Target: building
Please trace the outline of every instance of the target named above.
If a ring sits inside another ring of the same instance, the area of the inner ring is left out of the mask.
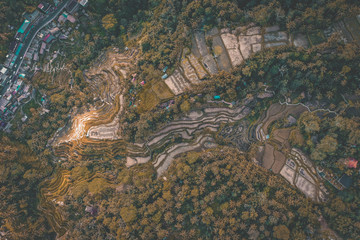
[[[41,15],[40,11],[36,10],[34,12],[30,13],[26,13],[24,14],[24,18],[31,22],[34,22],[39,19]]]
[[[72,14],[77,11],[78,7],[79,7],[79,3],[75,0],[71,0],[67,5],[66,7],[67,13],[68,11],[71,15]]]
[[[63,23],[66,22],[67,18],[67,13],[65,12],[58,17],[58,21],[59,23]]]
[[[67,16],[67,21],[68,19],[71,23],[75,23],[76,19],[71,15],[70,14]]]
[[[8,69],[6,67],[2,67],[2,69],[0,71],[1,74],[6,74]]]
[[[48,13],[49,9],[50,11],[51,5],[49,3],[43,2],[39,4],[38,7],[42,12],[47,13]]]
[[[39,53],[42,54],[44,53],[46,47],[46,43],[44,42],[41,44],[40,51]]]
[[[78,0],[78,2],[81,6],[85,7],[87,5],[88,1],[89,0]]]
[[[54,41],[55,37],[49,33],[49,34],[46,35],[43,39],[43,41],[47,43],[48,45],[53,39]]]
[[[15,55],[18,56],[22,48],[23,44],[21,43],[20,43],[16,51]]]
[[[57,27],[53,28],[50,30],[51,35],[52,34],[55,34],[61,30]]]
[[[52,35],[50,35],[48,39],[47,37],[47,40],[45,42],[49,44],[50,43],[56,38]]]
[[[0,111],[3,112],[6,110],[6,106],[9,104],[9,100],[8,100],[5,98],[1,98],[0,101]]]
[[[40,60],[39,59],[38,53],[36,51],[33,56],[33,60],[36,61]]]
[[[345,188],[349,188],[351,186],[352,182],[352,178],[345,174],[337,181]]]
[[[28,29],[30,25],[30,21],[28,20],[24,20],[23,24],[21,26],[18,31],[18,33],[25,33],[27,29]]]
[[[347,162],[347,167],[350,168],[355,168],[356,169],[357,168],[358,160],[357,160],[353,158],[349,158]]]
[[[20,41],[20,39],[22,39],[24,34],[23,34],[19,32],[17,32],[14,38],[16,39],[14,40]]]

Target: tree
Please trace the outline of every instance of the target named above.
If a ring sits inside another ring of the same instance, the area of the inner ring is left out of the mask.
[[[102,19],[102,26],[103,26],[105,30],[110,30],[114,28],[117,24],[117,21],[114,15],[115,14],[109,14],[105,15]]]
[[[275,226],[273,230],[273,233],[274,237],[275,237],[282,240],[288,240],[290,237],[290,232],[288,228],[284,225],[278,225],[280,226]]]
[[[136,214],[137,211],[135,206],[133,205],[129,205],[131,206],[121,208],[120,210],[120,214],[122,218],[125,222],[126,223],[130,223],[137,219]]]
[[[307,133],[318,132],[320,129],[320,124],[321,120],[320,119],[315,113],[309,112],[304,112],[301,116],[299,122],[305,131]]]
[[[185,100],[180,106],[181,111],[184,113],[186,113],[190,111],[190,106],[191,108],[189,101]]]

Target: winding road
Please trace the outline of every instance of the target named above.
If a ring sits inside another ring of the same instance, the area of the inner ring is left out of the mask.
[[[38,32],[46,26],[58,16],[63,10],[66,6],[70,0],[64,0],[64,1],[60,3],[57,7],[54,12],[52,12],[35,26],[30,30],[27,37],[23,43],[23,46],[19,53],[17,58],[14,64],[15,68],[12,70],[13,72],[10,78],[10,79],[14,79],[13,77],[17,75],[23,62],[25,56],[32,43]],[[4,87],[0,95],[3,95],[7,90],[11,84],[10,80]]]

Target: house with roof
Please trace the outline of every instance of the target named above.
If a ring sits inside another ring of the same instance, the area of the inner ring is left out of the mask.
[[[71,14],[77,11],[80,5],[79,5],[78,1],[74,0],[73,0],[69,1],[69,2],[66,7],[67,12],[69,12]]]
[[[39,53],[40,53],[41,56],[44,52],[46,48],[46,44],[44,41],[41,45]]]
[[[71,23],[75,23],[76,21],[76,20],[73,16],[69,14],[67,17],[67,21],[68,19]]]
[[[3,112],[6,110],[6,106],[9,104],[9,100],[8,100],[4,97],[0,99],[0,111]]]
[[[31,23],[29,20],[25,19],[23,23],[17,32],[19,33],[23,33],[22,34],[26,32],[26,30],[30,27],[30,23]]]
[[[36,10],[31,13],[26,13],[24,14],[24,18],[31,22],[33,22],[37,20],[41,17],[41,15],[40,11]]]
[[[38,5],[38,10],[39,8],[42,12],[47,13],[48,13],[49,9],[50,11],[51,5],[49,3],[43,2]]]
[[[79,4],[83,7],[85,7],[87,5],[88,1],[89,0],[78,0]]]
[[[339,178],[338,182],[340,183],[342,187],[347,188],[349,188],[351,186],[352,182],[352,178],[349,176],[345,174],[343,174],[341,178]]]
[[[39,59],[39,56],[37,52],[35,52],[33,56],[33,60],[36,61],[40,60]]]
[[[52,33],[48,33],[42,40],[48,44],[56,38],[52,35],[50,34]]]
[[[6,74],[8,70],[6,67],[2,67],[0,71],[1,74]]]
[[[348,168],[352,168],[356,169],[357,168],[358,160],[357,160],[353,158],[349,158],[347,161],[347,166]]]
[[[24,44],[20,43],[15,53],[16,56],[18,56],[23,46],[23,45]]]

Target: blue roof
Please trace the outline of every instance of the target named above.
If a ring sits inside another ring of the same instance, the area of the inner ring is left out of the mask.
[[[214,99],[217,100],[221,98],[219,95],[214,96]]]
[[[20,33],[24,33],[30,24],[30,21],[26,20],[25,19],[22,25],[19,29],[18,32]]]
[[[55,37],[51,35],[46,39],[46,41],[44,42],[49,43],[53,40],[55,39]]]
[[[24,44],[20,44],[18,47],[17,51],[16,51],[15,55],[18,56],[20,52],[23,45]]]

